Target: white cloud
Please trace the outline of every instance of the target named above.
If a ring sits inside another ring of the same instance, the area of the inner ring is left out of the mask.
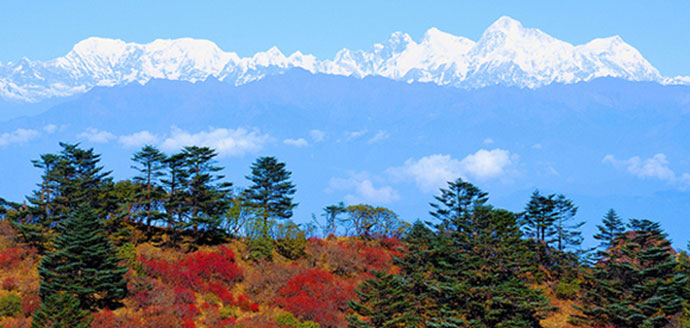
[[[516,155],[511,155],[508,151],[501,149],[486,150],[481,149],[474,154],[466,156],[460,163],[464,171],[480,179],[488,179],[497,177],[503,175],[505,172],[505,168],[512,164],[514,160],[517,160]]]
[[[619,168],[625,168],[630,173],[639,178],[653,178],[669,182],[676,182],[676,175],[670,167],[666,155],[662,153],[657,153],[652,158],[642,159],[637,155],[626,160],[619,160],[610,154],[605,156],[602,160],[603,163],[607,163]]]
[[[81,139],[85,139],[90,142],[95,143],[107,143],[111,140],[117,138],[113,134],[107,131],[103,131],[92,127],[89,127],[83,132],[77,135],[77,138]]]
[[[462,169],[460,161],[454,159],[449,155],[436,154],[424,157],[418,160],[410,159],[406,160],[402,167],[390,168],[386,171],[396,179],[400,180],[412,178],[421,190],[425,192],[432,192],[445,185],[447,181],[452,181],[464,175]]]
[[[143,131],[137,132],[130,135],[124,135],[119,137],[118,140],[123,146],[127,148],[131,148],[140,147],[146,145],[151,145],[157,143],[159,139],[157,136],[148,131],[144,130]]]
[[[467,156],[461,160],[457,160],[446,154],[436,154],[420,158],[419,160],[409,159],[400,167],[389,168],[387,171],[394,179],[399,180],[412,179],[423,192],[432,192],[437,191],[440,187],[444,187],[448,181],[453,181],[459,178],[466,178],[470,176],[481,180],[501,177],[507,173],[507,169],[517,160],[517,155],[513,154],[506,150],[500,149],[489,150],[481,149],[475,153]]]
[[[366,129],[358,131],[346,131],[345,134],[346,136],[345,141],[350,141],[358,138],[366,134],[369,131]]]
[[[531,148],[536,149],[541,149],[543,148],[542,144],[538,143],[531,146],[533,147]]]
[[[487,145],[493,144],[495,141],[491,138],[487,138],[483,140],[483,143]]]
[[[383,130],[379,130],[373,137],[368,140],[368,144],[371,144],[379,142],[389,138],[390,136],[388,132]]]
[[[314,142],[320,142],[324,140],[326,135],[327,134],[323,131],[315,129],[309,131],[310,136]]]
[[[51,134],[57,131],[57,126],[53,124],[48,124],[43,127],[43,131],[44,131],[49,134]]]
[[[308,146],[308,142],[303,138],[300,138],[296,139],[287,139],[283,140],[283,143],[292,146],[299,147],[303,147]]]
[[[199,132],[194,134],[175,127],[171,128],[171,135],[162,142],[161,148],[168,151],[178,150],[186,146],[196,145],[197,146],[206,146],[214,149],[218,152],[219,156],[241,156],[247,153],[257,152],[263,148],[263,146],[271,140],[270,136],[266,134],[262,134],[256,129],[250,130],[243,128],[233,129],[217,128]]]
[[[11,132],[7,132],[0,134],[0,147],[6,146],[10,144],[21,143],[25,143],[40,136],[40,134],[38,131],[31,129],[25,129],[19,128]]]
[[[335,190],[350,190],[351,192],[344,197],[346,202],[352,204],[364,203],[375,204],[387,204],[399,200],[399,196],[396,190],[389,186],[376,187],[369,176],[364,172],[357,174],[353,173],[347,178],[332,178],[329,183],[329,187],[326,192],[331,192]]]

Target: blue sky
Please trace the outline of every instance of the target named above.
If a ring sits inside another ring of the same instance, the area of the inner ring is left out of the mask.
[[[643,2],[639,1],[445,1],[258,1],[242,2],[229,1],[117,1],[95,4],[91,1],[5,1],[0,12],[0,62],[15,61],[23,57],[43,60],[65,55],[76,42],[91,36],[107,37],[142,43],[158,38],[194,37],[212,40],[225,50],[248,56],[276,45],[285,53],[301,50],[321,58],[331,58],[341,48],[364,49],[387,38],[394,31],[405,31],[418,40],[429,27],[436,27],[447,32],[476,40],[486,27],[502,15],[513,17],[528,27],[536,27],[557,38],[575,44],[584,43],[594,38],[618,35],[637,49],[665,76],[690,75],[690,1]]]

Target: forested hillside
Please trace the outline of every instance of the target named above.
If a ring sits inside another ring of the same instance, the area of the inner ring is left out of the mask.
[[[274,157],[258,157],[247,171],[248,188],[238,188],[225,178],[213,148],[189,146],[172,155],[147,145],[132,155],[131,163],[137,175],[117,182],[100,163],[100,155],[77,144],[61,143],[57,152],[39,155],[31,164],[41,172],[41,179],[23,204],[0,200],[0,327],[14,327],[470,327],[690,327],[690,259],[686,252],[673,249],[661,225],[651,220],[619,217],[613,209],[603,214],[595,239],[601,244],[593,249],[585,249],[577,205],[564,194],[542,194],[536,189],[519,214],[492,206],[488,194],[462,178],[449,182],[430,200],[429,216],[416,222],[397,216],[394,210],[367,204],[325,204],[309,223],[293,223],[293,211],[298,205],[289,165]]]

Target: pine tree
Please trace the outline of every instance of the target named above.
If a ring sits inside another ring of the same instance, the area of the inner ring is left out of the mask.
[[[473,224],[472,220],[473,210],[485,205],[488,200],[488,194],[482,191],[474,185],[459,178],[453,182],[448,182],[448,189],[440,189],[441,195],[434,198],[439,202],[430,204],[433,209],[430,213],[433,217],[441,221],[442,228],[447,229],[454,229],[460,231],[467,230]]]
[[[84,205],[76,209],[67,220],[62,221],[57,228],[58,234],[54,241],[56,252],[45,256],[38,269],[41,280],[39,295],[44,303],[51,297],[62,293],[74,296],[83,310],[89,310],[106,307],[114,307],[118,305],[120,300],[126,296],[126,281],[123,276],[128,268],[118,265],[120,259],[110,241],[105,235],[100,222],[95,215],[95,212]]]
[[[162,219],[164,215],[161,210],[165,192],[158,181],[166,174],[164,172],[166,156],[153,146],[146,145],[138,152],[133,155],[132,160],[137,164],[130,166],[140,173],[133,179],[139,187],[135,196],[136,200],[136,204],[134,209],[136,217],[140,217],[146,220],[147,234],[151,239],[152,227],[152,223]]]
[[[184,228],[185,224],[185,220],[184,216],[187,210],[187,205],[185,200],[188,196],[188,189],[187,187],[189,175],[185,168],[186,160],[184,153],[178,153],[167,158],[164,162],[167,169],[166,177],[161,180],[167,193],[164,206],[167,214],[167,229],[172,232],[171,244],[176,244],[180,230]]]
[[[103,167],[99,166],[100,155],[94,153],[92,149],[81,149],[78,144],[59,143],[62,149],[59,155],[60,159],[56,165],[54,174],[57,178],[56,181],[58,192],[54,199],[56,210],[54,215],[58,221],[66,219],[69,214],[81,206],[86,206],[92,209],[98,217],[103,218],[107,216],[109,208],[113,206],[113,201],[107,197],[107,190],[113,185],[110,171],[103,171]]]
[[[88,328],[93,320],[90,316],[90,312],[81,307],[78,299],[69,294],[64,293],[60,293],[49,296],[41,303],[39,308],[34,313],[31,328]]]
[[[408,311],[410,305],[407,301],[406,295],[407,291],[401,277],[380,271],[373,271],[374,278],[365,280],[356,291],[358,300],[349,302],[348,306],[357,314],[352,316],[348,317],[349,327],[356,328],[381,328],[414,327],[415,318],[412,317]]]
[[[632,219],[629,225],[631,230],[617,238],[599,262],[586,277],[588,287],[583,298],[583,306],[579,308],[584,315],[573,317],[574,322],[595,325],[622,327],[664,327],[669,324],[670,318],[682,310],[682,301],[690,296],[687,285],[687,276],[678,270],[679,266],[670,244],[659,224],[648,220]]]
[[[531,238],[541,244],[546,244],[551,239],[553,232],[551,229],[555,220],[554,213],[553,214],[554,208],[553,196],[542,196],[537,189],[531,195],[530,200],[527,204],[522,216],[522,224],[525,231],[525,235]]]
[[[412,226],[409,232],[404,239],[407,250],[402,258],[395,258],[395,262],[400,268],[400,274],[403,278],[404,288],[407,292],[405,297],[409,305],[407,311],[408,317],[414,319],[413,326],[421,326],[432,318],[440,316],[439,304],[434,299],[436,294],[433,287],[432,278],[436,277],[435,271],[445,259],[444,254],[440,250],[444,250],[445,239],[437,235],[422,222],[417,221]]]
[[[578,250],[583,240],[580,229],[584,225],[585,221],[572,223],[577,212],[577,208],[570,199],[567,199],[564,195],[560,194],[553,198],[554,235],[553,242],[555,248],[560,252],[573,249]]]
[[[28,220],[23,220],[23,223],[41,223],[44,227],[48,227],[52,223],[50,219],[55,211],[53,199],[58,193],[58,188],[57,179],[58,179],[56,167],[60,160],[60,156],[53,154],[42,154],[39,160],[32,160],[34,167],[42,169],[43,173],[41,177],[42,181],[38,185],[39,189],[34,191],[32,195],[26,198],[33,206],[30,214]]]
[[[508,211],[495,209],[486,204],[488,199],[487,195],[471,184],[459,180],[451,184],[450,190],[442,190],[442,195],[436,198],[441,204],[431,204],[435,210],[432,215],[443,220],[437,227],[438,231],[437,240],[433,251],[434,255],[429,257],[434,261],[431,278],[435,301],[440,309],[425,323],[430,327],[539,327],[539,321],[550,309],[548,302],[541,292],[530,288],[522,279],[525,268],[529,267],[534,254],[530,252],[519,228],[516,215]]]
[[[295,187],[290,180],[291,172],[285,169],[285,164],[277,161],[276,157],[260,157],[251,165],[252,175],[245,177],[253,183],[245,192],[244,196],[248,203],[257,209],[259,213],[259,225],[261,237],[268,237],[273,220],[280,220],[289,219],[293,214],[292,210],[298,205],[293,202],[293,195],[296,191]]]
[[[220,232],[224,214],[231,207],[230,190],[232,184],[228,182],[220,182],[225,176],[217,174],[223,168],[215,165],[216,152],[208,147],[189,146],[182,149],[186,160],[186,170],[189,177],[188,184],[188,190],[187,207],[189,211],[189,221],[199,241],[210,241],[216,238]]]
[[[614,210],[610,209],[604,217],[602,221],[602,225],[597,225],[599,232],[593,236],[594,238],[600,241],[600,246],[601,251],[605,251],[613,245],[615,239],[625,231],[625,227],[623,222]]]

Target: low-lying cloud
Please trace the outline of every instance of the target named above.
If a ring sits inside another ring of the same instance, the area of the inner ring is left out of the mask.
[[[683,189],[690,185],[690,173],[677,174],[671,169],[669,161],[664,153],[658,153],[650,158],[643,159],[638,156],[634,156],[630,158],[621,160],[617,159],[611,154],[606,155],[602,160],[603,163],[611,165],[617,168],[626,170],[629,173],[641,179],[655,179],[667,182],[673,184],[679,184]]]
[[[344,198],[347,203],[352,204],[364,203],[375,204],[388,204],[400,199],[400,197],[395,189],[387,185],[376,187],[373,181],[374,179],[365,172],[359,173],[350,173],[350,176],[346,178],[334,178],[330,179],[327,192],[332,192],[338,190],[344,190],[349,191]]]
[[[241,156],[247,153],[252,153],[260,150],[271,140],[270,136],[266,134],[262,134],[256,129],[236,128],[238,129],[215,128],[211,128],[206,131],[201,131],[196,133],[192,133],[178,128],[172,127],[170,136],[164,139],[160,146],[164,151],[176,151],[186,146],[206,146],[215,149],[220,157],[229,156]]]
[[[40,134],[37,130],[29,129],[18,128],[10,132],[7,132],[0,134],[0,147],[4,147],[13,144],[23,144],[28,142],[40,136]]]
[[[518,156],[509,152],[509,151],[497,148],[492,150],[481,149],[473,154],[468,155],[460,160],[454,158],[447,154],[436,154],[423,157],[417,160],[410,158],[402,166],[398,167],[388,168],[387,173],[397,180],[407,180],[412,179],[423,192],[433,192],[446,185],[447,181],[453,181],[458,178],[472,178],[483,180],[498,178],[507,174],[509,167],[517,161]]]

